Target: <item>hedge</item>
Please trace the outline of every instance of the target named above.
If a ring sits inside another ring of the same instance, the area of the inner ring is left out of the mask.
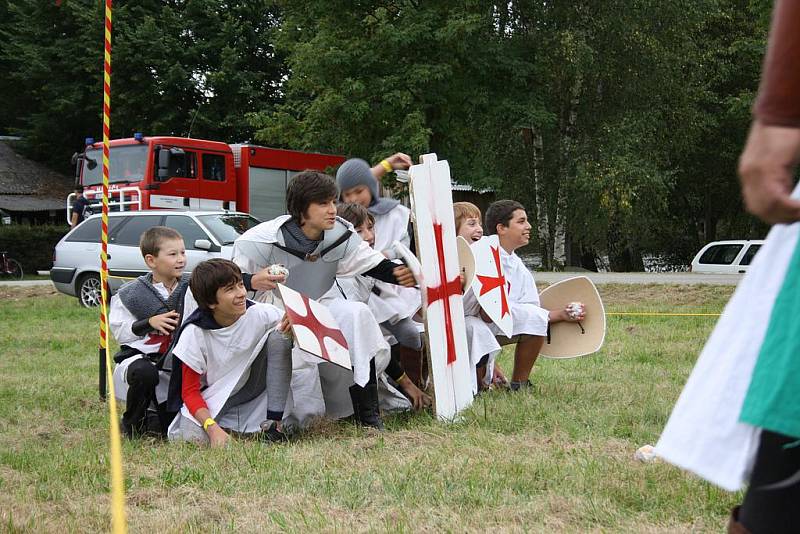
[[[70,227],[66,225],[38,225],[34,226],[18,224],[0,226],[0,251],[6,251],[9,256],[20,262],[25,274],[35,274],[37,270],[49,270],[52,266],[53,253],[55,246],[62,237],[69,231]]]

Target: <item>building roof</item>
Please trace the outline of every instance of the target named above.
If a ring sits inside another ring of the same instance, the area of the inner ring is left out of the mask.
[[[13,150],[12,146],[2,140],[0,144],[0,208],[9,211],[44,211],[56,209],[65,209],[67,196],[72,192],[73,179],[52,170],[41,164],[25,158]]]

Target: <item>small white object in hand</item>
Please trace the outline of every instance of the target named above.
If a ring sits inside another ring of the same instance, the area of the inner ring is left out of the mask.
[[[289,272],[285,266],[281,264],[271,264],[267,269],[269,274],[275,276],[281,275],[288,276]]]
[[[583,303],[579,302],[573,302],[568,305],[566,309],[568,314],[572,319],[576,319],[581,316],[584,312],[585,308]]]
[[[645,463],[649,463],[657,460],[655,449],[652,445],[644,445],[638,449],[635,453],[634,458],[639,461]]]

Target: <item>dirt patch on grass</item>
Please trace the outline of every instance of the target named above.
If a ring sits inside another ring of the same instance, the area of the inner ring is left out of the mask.
[[[52,298],[59,296],[61,294],[51,285],[43,286],[0,286],[0,298],[7,301],[11,301],[15,302],[28,299],[41,297]]]

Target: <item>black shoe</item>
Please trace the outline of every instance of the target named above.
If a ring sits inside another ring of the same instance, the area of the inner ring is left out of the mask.
[[[260,441],[272,443],[280,443],[287,442],[288,438],[286,434],[278,429],[277,424],[273,421],[267,420],[261,423],[261,431],[258,436]]]
[[[354,411],[354,417],[357,423],[363,426],[384,430],[384,426],[380,417],[378,402],[377,385],[369,383],[363,387],[356,385],[351,386],[349,390]]]
[[[133,428],[129,425],[124,422],[124,420],[120,420],[119,430],[122,438],[132,439],[134,437]]]
[[[526,380],[523,382],[519,382],[511,381],[509,384],[510,390],[514,392],[528,390],[533,390],[533,385],[530,380]]]

